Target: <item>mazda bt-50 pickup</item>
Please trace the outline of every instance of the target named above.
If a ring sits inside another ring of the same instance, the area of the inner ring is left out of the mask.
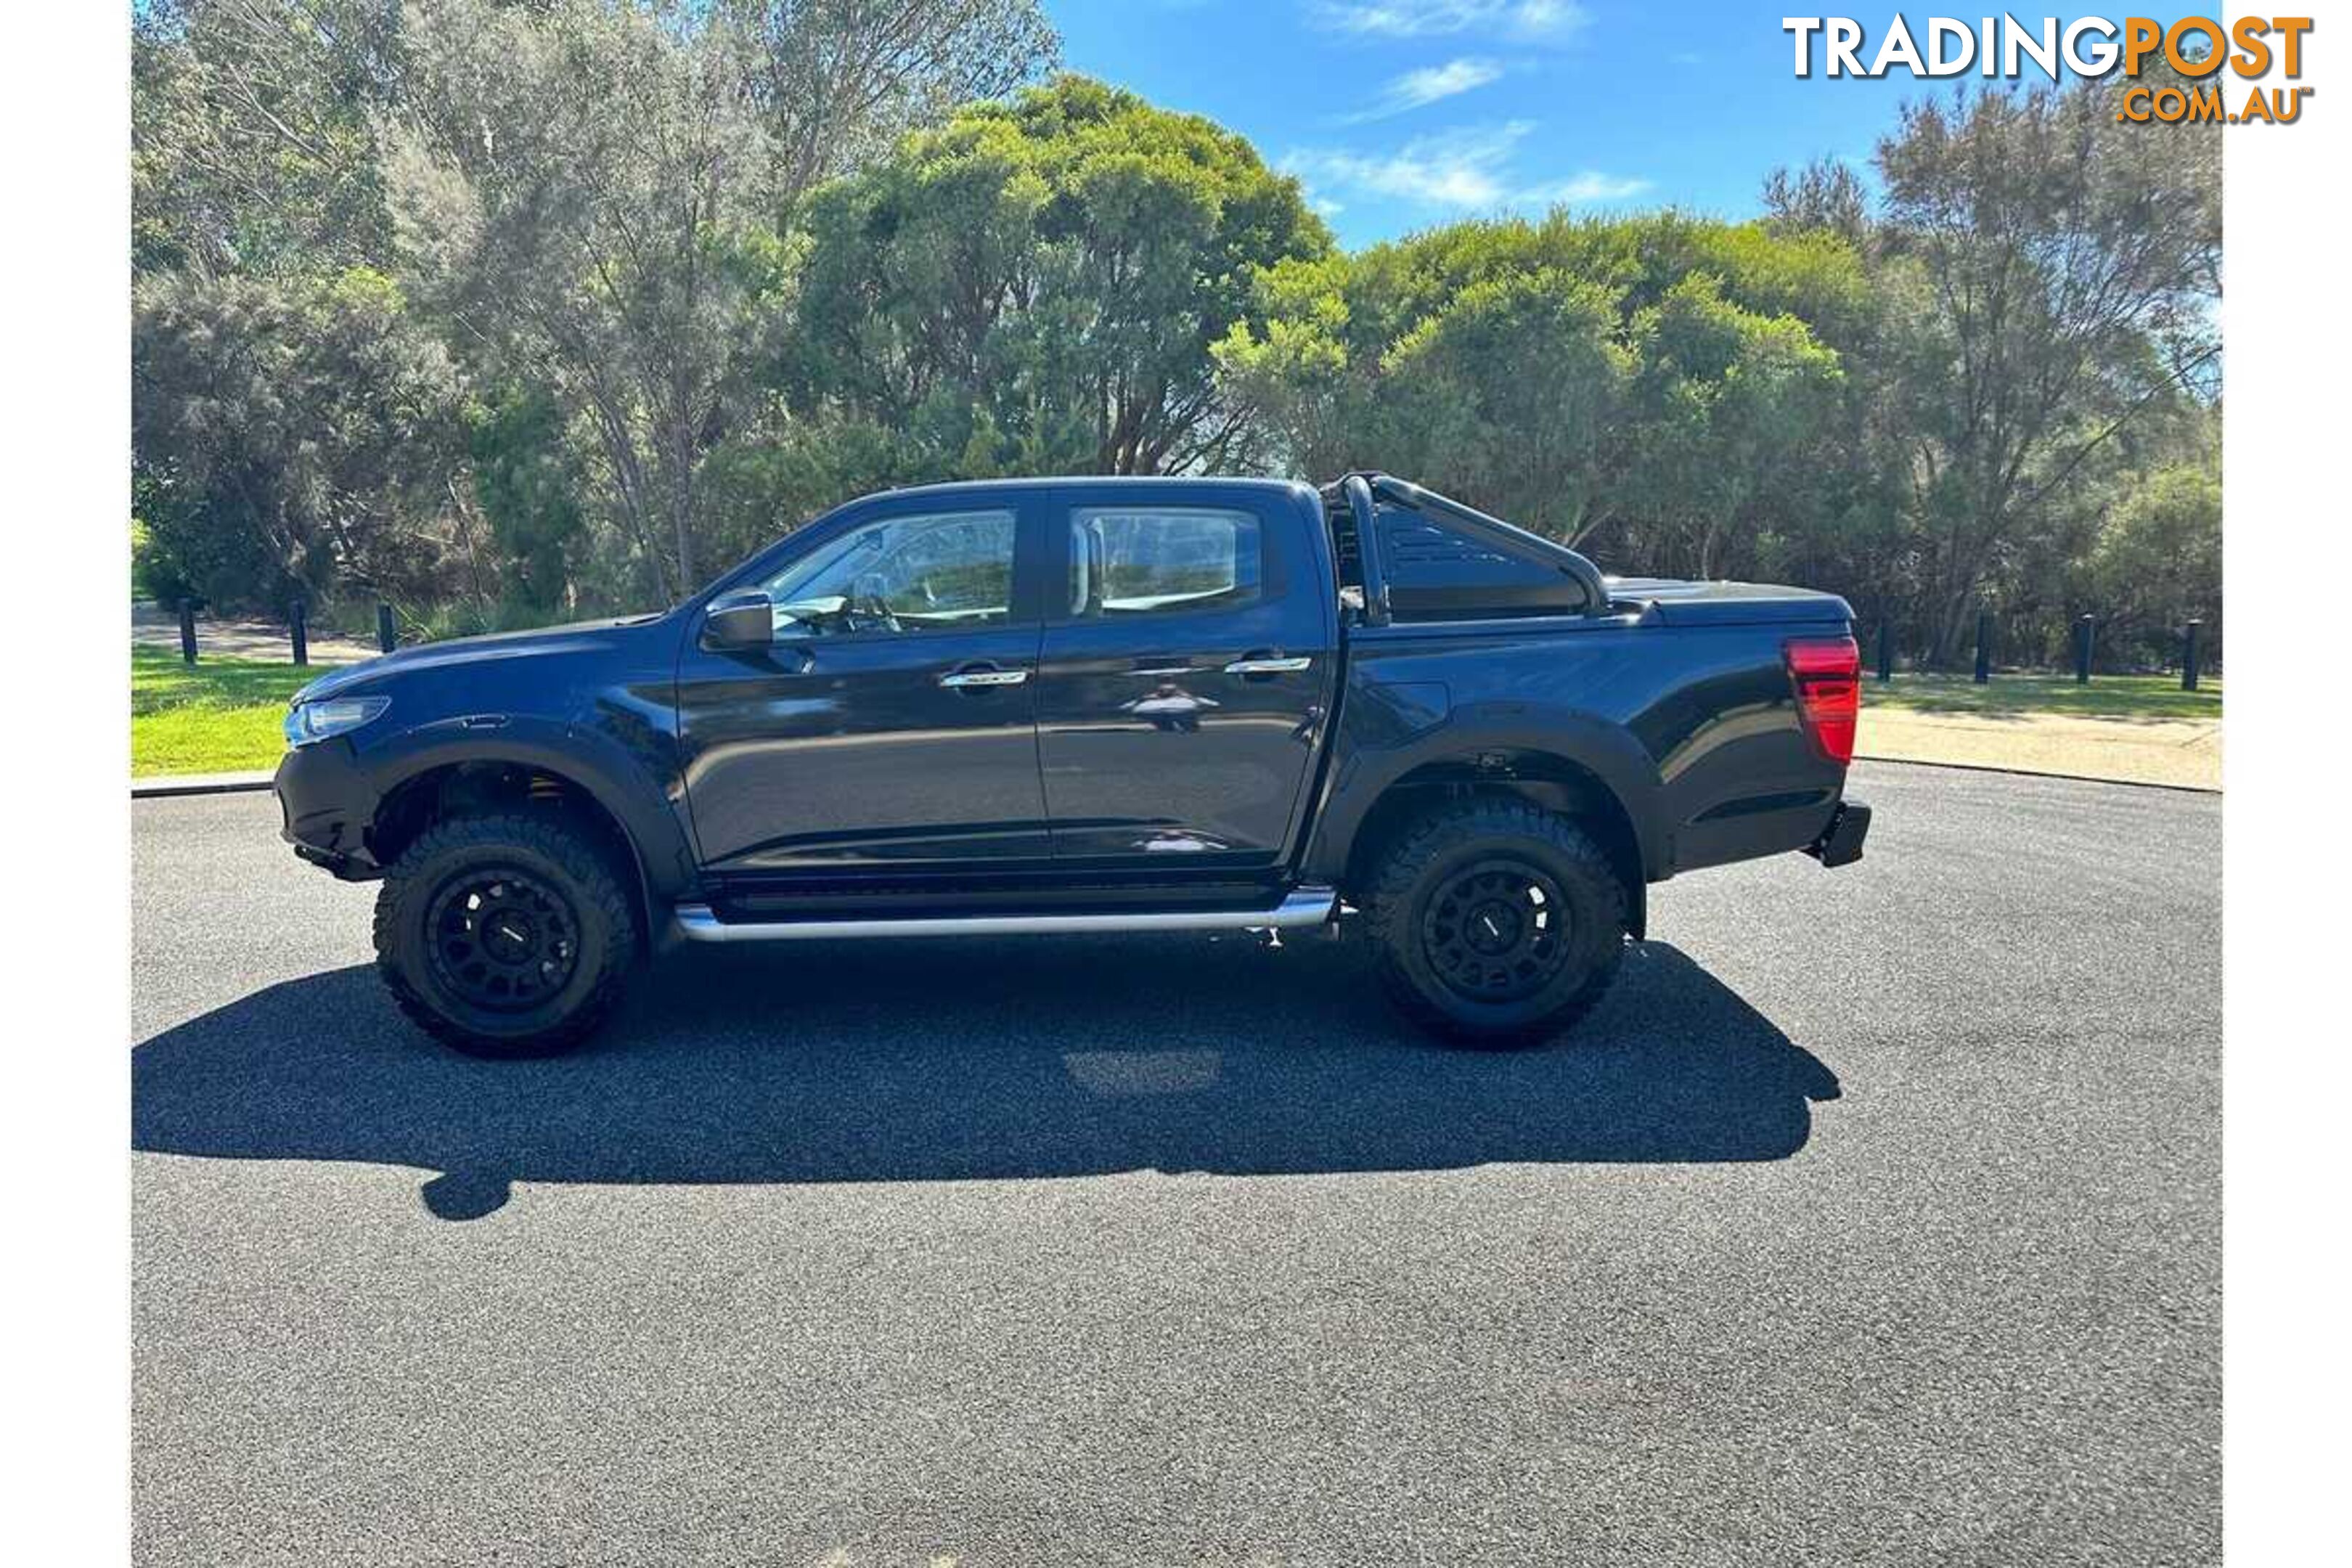
[[[1606,577],[1580,554],[1398,478],[1354,472],[1323,488],[1266,479],[1077,478],[931,485],[856,500],[795,531],[662,615],[417,646],[324,676],[294,698],[276,789],[295,853],[346,879],[381,879],[373,932],[383,980],[411,1019],[461,1051],[509,1056],[566,1047],[600,1025],[643,960],[675,944],[1102,931],[1358,928],[1401,1010],[1442,1037],[1491,1046],[1548,1039],[1591,1009],[1646,925],[1646,887],[1695,868],[1796,850],[1834,868],[1860,857],[1870,811],[1844,792],[1861,689],[1850,606],[1836,595],[1782,586]]]

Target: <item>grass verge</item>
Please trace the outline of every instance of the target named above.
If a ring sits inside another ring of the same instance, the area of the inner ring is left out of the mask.
[[[1994,716],[2036,713],[2147,720],[2221,719],[2222,707],[2221,681],[2202,679],[2199,691],[2182,691],[2177,676],[2095,676],[2088,685],[2076,685],[2071,674],[1996,673],[1985,686],[1977,686],[1967,674],[1900,673],[1884,685],[1866,670],[1863,700],[1866,708],[1876,706],[1922,712]]]
[[[289,697],[328,668],[262,660],[204,658],[192,668],[169,651],[135,647],[131,650],[131,771],[134,777],[267,770],[275,766],[284,749],[281,726]]]

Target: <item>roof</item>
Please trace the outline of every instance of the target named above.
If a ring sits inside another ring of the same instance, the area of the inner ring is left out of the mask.
[[[1300,480],[1262,477],[1212,475],[1088,475],[1037,476],[941,482],[897,488],[870,493],[865,500],[880,495],[900,496],[950,495],[987,490],[1120,487],[1176,488],[1211,485],[1290,493],[1304,491],[1312,493],[1312,487]]]

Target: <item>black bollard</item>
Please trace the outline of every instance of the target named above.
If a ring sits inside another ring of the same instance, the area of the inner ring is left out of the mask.
[[[184,599],[179,602],[179,632],[182,656],[186,665],[193,666],[197,663],[197,647],[194,620],[194,600]]]
[[[305,602],[298,598],[289,605],[289,633],[293,663],[298,666],[307,666],[309,662],[307,638],[307,607]]]
[[[2095,639],[2095,617],[2087,613],[2078,618],[2075,628],[2075,677],[2077,685],[2087,685],[2091,678]]]
[[[1978,617],[1976,660],[1973,679],[1976,684],[1987,684],[1990,677],[1993,626],[1993,616],[1990,610],[1980,610]]]
[[[1883,622],[1879,629],[1877,643],[1877,679],[1882,685],[1892,681],[1894,654],[1891,622]]]
[[[386,654],[395,651],[397,645],[397,634],[393,608],[389,604],[380,602],[377,610],[377,631],[381,651]]]
[[[2199,644],[2201,621],[2192,620],[2186,624],[2183,641],[2181,689],[2193,692],[2199,689],[2200,668],[2199,663],[2200,656]]]

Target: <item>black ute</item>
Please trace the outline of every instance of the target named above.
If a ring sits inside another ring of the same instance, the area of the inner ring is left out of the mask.
[[[1797,849],[1839,866],[1860,857],[1869,811],[1843,794],[1860,683],[1848,605],[1834,595],[1770,585],[1605,578],[1581,555],[1383,474],[1352,474],[1322,489],[1267,479],[1084,478],[941,485],[868,496],[815,520],[667,614],[416,647],[326,676],[296,697],[277,787],[295,852],[344,878],[382,879],[374,927],[381,972],[405,1013],[452,1046],[485,1055],[548,1051],[577,1041],[607,1016],[638,963],[673,943],[922,934],[1318,926],[1360,911],[1386,984],[1406,1015],[1450,1038],[1501,1046],[1550,1037],[1591,1006],[1645,925],[1646,886],[1693,868]]]

